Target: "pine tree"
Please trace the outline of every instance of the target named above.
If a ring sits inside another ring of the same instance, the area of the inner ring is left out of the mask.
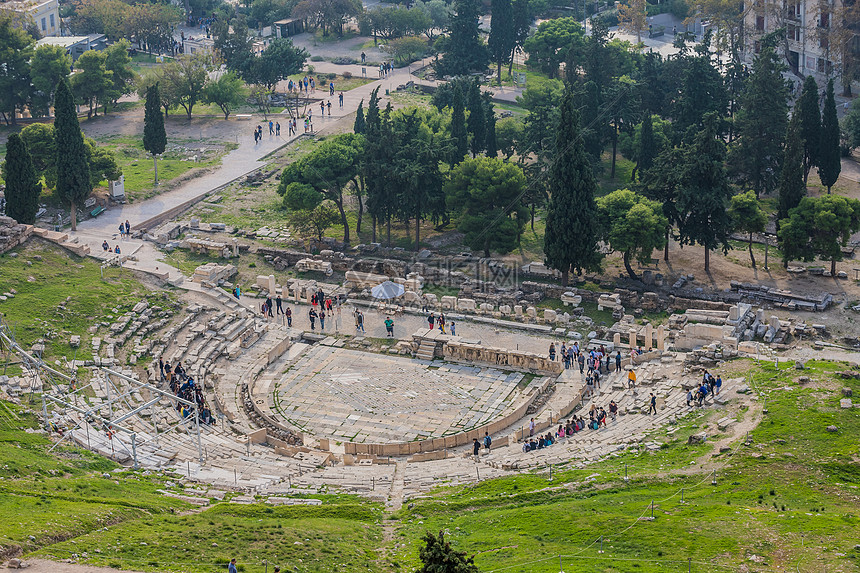
[[[468,151],[468,134],[466,126],[464,97],[462,92],[459,87],[455,88],[452,106],[451,135],[454,142],[454,155],[451,162],[452,166],[460,162],[464,158]]]
[[[72,230],[76,232],[76,209],[78,204],[83,202],[88,197],[92,190],[88,160],[85,144],[78,120],[73,97],[67,81],[63,80],[59,84],[56,91],[54,104],[55,112],[54,133],[57,152],[57,175],[56,192],[60,198],[71,205],[71,220]]]
[[[755,191],[757,196],[773,191],[779,179],[780,162],[783,156],[784,139],[788,122],[788,90],[786,82],[782,75],[785,67],[781,62],[773,46],[766,44],[754,60],[752,73],[741,101],[742,106],[737,115],[738,138],[733,149],[730,165],[734,166],[740,179]]]
[[[469,87],[468,96],[468,105],[469,115],[467,119],[467,124],[468,130],[471,135],[470,147],[473,156],[477,156],[485,148],[486,120],[483,100],[480,89],[477,82],[471,82]]]
[[[34,224],[38,206],[38,201],[41,190],[41,185],[35,171],[30,154],[25,143],[18,133],[13,133],[8,137],[6,152],[6,159],[3,169],[6,185],[5,193],[6,201],[6,214],[21,224]]]
[[[484,71],[489,60],[489,52],[485,44],[481,41],[478,24],[480,13],[480,2],[476,0],[455,0],[453,4],[455,13],[450,24],[450,35],[445,45],[447,50],[437,65],[439,74],[453,76],[466,75],[474,71]]]
[[[154,179],[155,185],[158,185],[158,177],[157,156],[163,153],[166,149],[167,140],[164,122],[164,118],[161,112],[161,100],[158,82],[147,89],[146,95],[144,125],[143,146],[153,157],[155,174]]]
[[[357,109],[356,116],[354,124],[354,133],[358,134],[362,134],[365,132],[366,128],[365,116],[363,108],[363,100],[362,98]]]
[[[575,108],[569,85],[565,90],[561,104],[556,146],[557,154],[551,169],[548,183],[550,198],[547,209],[544,251],[547,265],[562,272],[562,285],[567,286],[571,268],[579,273],[583,270],[599,270],[602,256],[596,244],[601,234],[598,224],[598,214],[594,196],[596,189],[591,162],[584,150],[580,135],[579,113]]]
[[[796,107],[799,112],[799,130],[795,135],[802,139],[803,151],[803,183],[806,184],[811,167],[817,165],[821,133],[821,116],[819,106],[818,86],[813,76],[809,74],[804,81],[801,95]]]
[[[833,83],[832,79],[828,82],[823,113],[818,166],[819,175],[822,185],[826,186],[829,194],[833,185],[837,181],[841,171],[840,136],[840,129],[837,117]]]
[[[652,117],[650,113],[646,113],[641,125],[640,140],[640,144],[637,155],[637,164],[636,169],[641,180],[644,172],[651,168],[658,153],[656,138],[654,137]]]
[[[692,143],[684,148],[683,163],[680,169],[681,184],[678,190],[677,207],[680,219],[679,232],[681,244],[699,244],[705,248],[704,271],[709,272],[710,251],[722,246],[724,250],[728,250],[728,235],[731,225],[726,208],[731,192],[724,166],[726,155],[725,143],[718,133],[718,116],[713,113],[704,116],[702,130],[696,134]]]
[[[497,75],[500,86],[502,66],[510,61],[515,45],[514,14],[511,0],[491,0],[491,10],[492,14],[490,35],[489,33],[488,44],[493,59],[497,65]]]
[[[418,550],[422,566],[417,573],[480,573],[471,558],[466,557],[465,553],[454,550],[444,538],[444,533],[440,531],[438,537],[427,531],[423,538],[426,545]]]
[[[804,109],[796,108],[792,116],[786,136],[786,144],[781,175],[778,190],[778,200],[777,223],[789,216],[789,211],[799,205],[800,201],[806,194],[806,186],[804,182],[804,141],[801,136],[804,119]]]

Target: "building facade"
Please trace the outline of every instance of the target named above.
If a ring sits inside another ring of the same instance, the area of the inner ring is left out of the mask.
[[[18,0],[20,1],[0,2],[0,9],[8,11],[16,15],[16,23],[22,27],[30,27],[38,31],[42,37],[61,35],[62,31],[58,7],[58,0]]]

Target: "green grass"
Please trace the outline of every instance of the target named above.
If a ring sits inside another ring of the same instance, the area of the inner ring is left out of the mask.
[[[76,538],[73,542],[58,543],[40,551],[37,555],[63,558],[75,553],[88,552],[87,563],[145,571],[169,570],[186,572],[213,571],[225,568],[229,559],[235,557],[246,572],[263,573],[266,561],[270,569],[277,565],[287,571],[348,571],[379,571],[377,549],[383,540],[379,522],[380,510],[374,504],[352,502],[348,503],[325,503],[321,506],[272,508],[267,506],[220,504],[199,514],[182,516],[162,515],[131,522]]]
[[[68,343],[69,336],[75,334],[82,335],[82,343],[76,354],[79,360],[92,359],[87,329],[95,323],[109,321],[125,312],[150,292],[132,277],[131,271],[114,268],[105,269],[102,281],[99,265],[87,258],[76,257],[59,248],[37,240],[32,240],[25,245],[12,250],[19,255],[15,259],[8,253],[0,255],[0,272],[4,291],[14,288],[17,292],[14,298],[0,303],[0,311],[5,315],[3,320],[9,323],[19,344],[28,348],[40,338],[45,339],[46,347],[44,357],[48,362],[63,356],[72,359],[76,352]]]
[[[169,187],[170,182],[184,175],[194,169],[203,169],[218,166],[224,153],[237,147],[233,142],[218,142],[173,138],[168,138],[168,151],[158,159],[158,170],[161,189],[156,189],[153,184],[154,178],[154,169],[152,157],[144,148],[141,138],[125,136],[101,137],[99,143],[113,152],[125,178],[125,192],[131,201],[146,199]],[[191,160],[190,155],[198,155],[198,161]],[[196,149],[194,152],[185,152],[182,148]],[[207,149],[204,154],[200,155],[199,148]]]

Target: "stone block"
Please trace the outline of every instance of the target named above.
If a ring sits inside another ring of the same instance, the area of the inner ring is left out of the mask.
[[[441,299],[441,308],[444,310],[456,310],[457,306],[457,298],[453,296],[443,296]]]
[[[549,309],[545,309],[547,310],[544,310],[544,320],[549,323],[555,323],[557,320],[557,313],[553,310]]]
[[[474,312],[476,309],[476,303],[474,299],[462,298],[459,298],[456,303],[458,310],[465,311],[469,311]]]

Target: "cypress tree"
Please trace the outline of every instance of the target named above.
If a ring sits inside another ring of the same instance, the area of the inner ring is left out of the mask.
[[[641,182],[643,172],[651,168],[658,153],[657,144],[654,136],[652,118],[651,113],[645,113],[641,126],[640,133],[640,142],[637,157],[636,171]]]
[[[471,150],[473,157],[476,156],[485,149],[486,123],[485,111],[480,89],[477,82],[471,82],[468,94],[468,102],[469,116],[467,120],[468,130],[472,136],[470,143]]]
[[[511,0],[491,0],[491,28],[488,40],[488,45],[493,59],[497,65],[497,76],[501,86],[501,67],[511,59],[515,45],[514,14]]]
[[[454,143],[453,157],[451,163],[452,166],[460,162],[464,158],[468,151],[468,134],[466,126],[464,96],[458,85],[454,91],[452,107],[451,133]]]
[[[556,147],[557,154],[550,171],[548,186],[550,197],[547,209],[544,251],[547,265],[562,272],[562,286],[567,286],[571,268],[579,273],[583,270],[592,271],[599,269],[602,257],[597,245],[600,235],[597,207],[594,197],[596,189],[592,165],[585,151],[580,136],[579,112],[575,108],[570,86],[566,86],[561,105]]]
[[[809,75],[804,82],[801,95],[797,104],[799,112],[799,131],[794,134],[803,140],[803,179],[804,185],[808,180],[808,176],[812,166],[817,165],[821,130],[821,118],[818,95],[818,86],[813,76]]]
[[[92,191],[87,153],[79,123],[72,93],[66,80],[62,80],[58,85],[55,95],[55,111],[54,134],[57,152],[57,177],[56,190],[59,197],[71,205],[71,220],[72,230],[76,232],[76,206],[85,200]]]
[[[20,223],[27,224],[34,224],[38,206],[38,201],[41,190],[41,185],[35,171],[30,154],[25,143],[18,133],[11,133],[7,141],[6,160],[3,168],[6,184],[5,194],[6,200],[6,214]]]
[[[837,116],[834,93],[833,79],[828,82],[823,113],[818,165],[819,175],[822,185],[826,186],[829,194],[833,185],[837,181],[841,171],[840,136],[840,129]]]
[[[497,157],[498,151],[496,136],[496,120],[493,103],[488,98],[485,103],[486,123],[485,127],[486,131],[485,139],[486,155],[489,157]]]
[[[801,136],[804,120],[803,109],[797,108],[793,114],[788,127],[783,165],[778,190],[778,201],[777,222],[787,218],[790,210],[798,206],[801,200],[806,194],[806,187],[804,181],[804,142]]]
[[[357,109],[356,116],[354,124],[354,133],[359,134],[363,134],[366,129],[366,125],[364,112],[363,107],[363,100],[362,98]]]
[[[490,57],[489,51],[480,36],[478,23],[481,7],[479,0],[454,0],[453,5],[455,13],[451,20],[449,27],[450,34],[446,46],[446,52],[436,66],[440,75],[446,75],[455,76],[466,75],[474,71],[481,71],[485,70]]]
[[[161,100],[158,82],[148,88],[146,92],[143,144],[145,149],[153,156],[155,173],[154,182],[158,186],[157,156],[165,152],[167,142],[163,116],[161,112]]]

